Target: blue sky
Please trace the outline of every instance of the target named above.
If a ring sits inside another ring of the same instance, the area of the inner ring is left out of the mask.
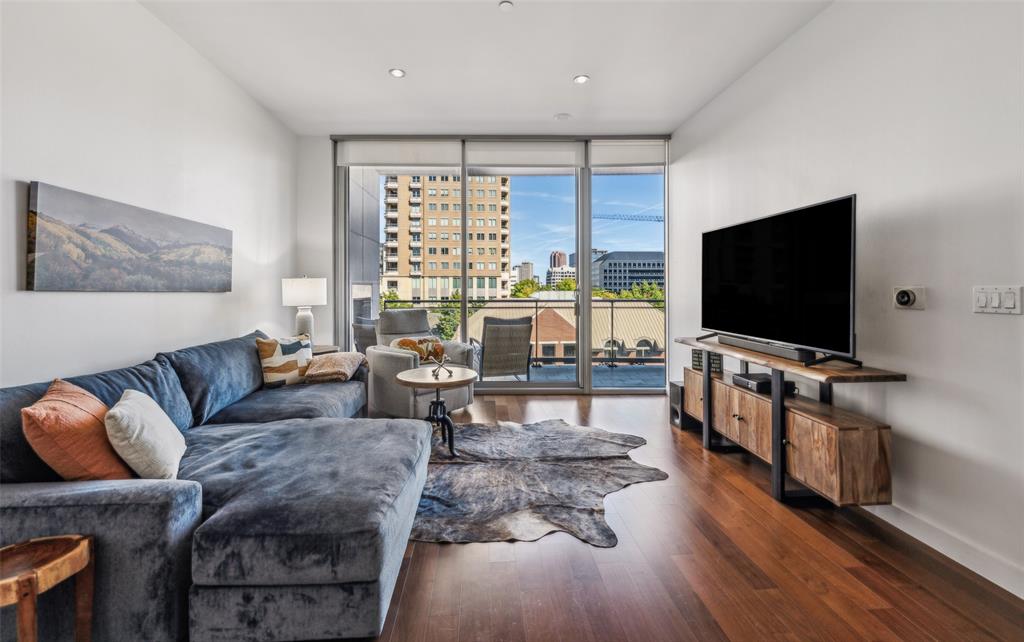
[[[575,249],[575,178],[571,176],[513,176],[511,180],[511,249],[513,266],[527,259],[534,263],[536,273],[542,278],[547,267],[551,251],[560,250],[569,255]],[[664,214],[663,199],[663,175],[625,174],[621,175],[594,175],[592,181],[593,204],[592,211],[596,214]],[[593,247],[608,250],[663,251],[663,223],[595,220],[593,228]]]

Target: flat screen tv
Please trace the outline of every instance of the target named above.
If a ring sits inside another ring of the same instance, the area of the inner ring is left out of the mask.
[[[704,330],[781,346],[849,357],[855,357],[854,313],[855,271],[855,194],[704,233],[702,259],[702,326]]]

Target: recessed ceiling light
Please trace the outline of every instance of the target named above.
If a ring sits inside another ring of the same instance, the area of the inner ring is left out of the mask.
[[[573,77],[573,82],[576,84],[583,84],[587,83],[590,79],[589,75],[584,74],[580,74]]]
[[[405,70],[398,68],[391,68],[388,72],[392,77],[397,78],[403,78],[406,74]]]
[[[499,9],[504,12],[511,12],[514,8],[514,3],[510,0],[502,0],[498,5]]]
[[[557,120],[567,120],[571,118],[572,116],[570,113],[562,112],[554,114],[554,118]]]

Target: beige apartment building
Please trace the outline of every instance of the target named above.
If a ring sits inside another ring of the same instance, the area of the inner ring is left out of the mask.
[[[403,300],[450,299],[455,292],[471,299],[509,298],[510,292],[510,249],[509,176],[469,176],[465,182],[457,175],[387,175],[384,184],[385,221],[381,276],[381,292],[393,291]],[[467,225],[462,227],[462,191],[466,191]],[[467,268],[466,283],[462,282],[463,263]],[[467,252],[463,255],[463,234]]]

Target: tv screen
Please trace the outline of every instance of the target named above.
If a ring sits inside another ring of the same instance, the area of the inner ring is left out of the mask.
[[[815,205],[704,233],[702,261],[702,327],[708,331],[845,356],[854,357],[854,304],[855,196],[851,195]]]

